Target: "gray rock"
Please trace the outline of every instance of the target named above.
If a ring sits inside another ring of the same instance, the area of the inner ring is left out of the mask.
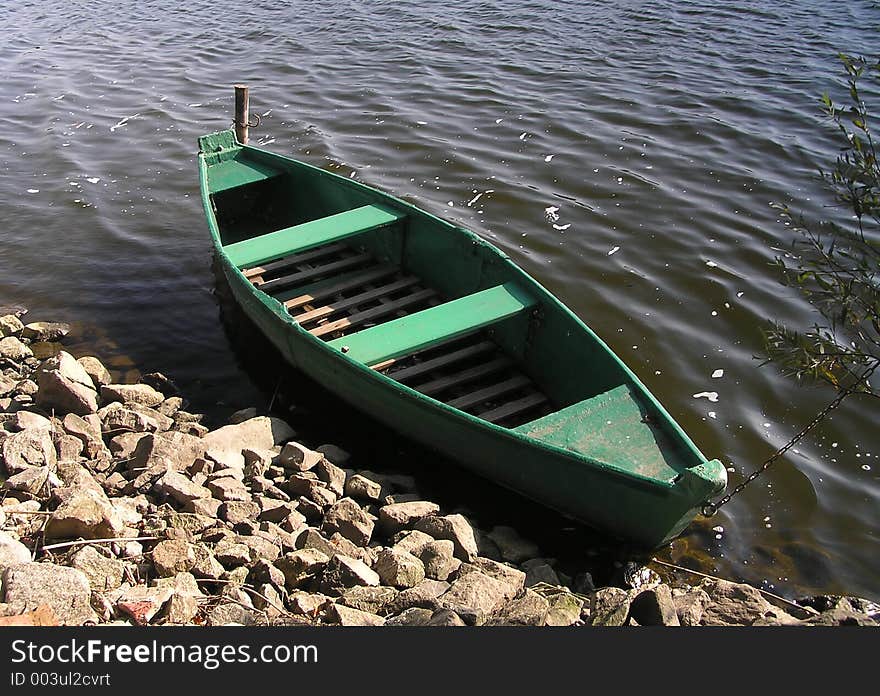
[[[118,402],[112,402],[98,411],[102,424],[102,432],[107,433],[132,432],[146,433],[169,430],[172,424],[172,420],[152,409],[134,403],[130,403],[124,406]]]
[[[100,425],[100,421],[94,423],[78,415],[71,413],[64,416],[62,424],[65,431],[70,435],[79,439],[88,458],[93,459],[106,454],[109,458],[111,453],[103,442]]]
[[[378,574],[362,561],[336,553],[329,561],[324,571],[320,590],[327,595],[342,595],[347,588],[359,585],[368,586],[377,586],[381,583]]]
[[[56,434],[54,438],[55,442],[56,450],[59,459],[64,460],[75,460],[79,459],[83,452],[84,447],[82,442],[77,438],[65,433],[60,434]]]
[[[31,560],[31,553],[26,546],[6,532],[0,529],[0,578],[8,567],[30,562]]]
[[[259,416],[258,409],[255,407],[249,407],[234,412],[228,419],[228,424],[238,424]]]
[[[428,625],[434,614],[433,610],[416,607],[412,607],[393,617],[386,619],[385,626],[424,626]]]
[[[243,449],[258,450],[266,450],[291,438],[294,434],[291,428],[280,419],[261,416],[237,424],[227,425],[207,433],[203,439],[205,450],[209,458],[228,467],[244,469],[245,461],[242,453]]]
[[[23,343],[18,338],[9,336],[4,338],[0,339],[0,358],[21,362],[29,358],[33,357],[33,353],[29,347]]]
[[[157,543],[152,552],[152,559],[157,573],[164,578],[186,572],[190,572],[195,568],[197,561],[196,547],[184,539],[170,539]]]
[[[12,422],[12,427],[17,430],[21,430],[41,428],[52,431],[54,428],[52,421],[44,416],[34,412],[26,410],[19,410],[13,415]]]
[[[296,508],[293,504],[276,499],[262,496],[257,496],[255,500],[259,507],[258,521],[280,523],[296,512]],[[297,526],[302,526],[305,520],[303,516],[297,513],[300,524]]]
[[[392,548],[384,548],[379,553],[374,568],[378,574],[383,584],[403,589],[413,587],[425,579],[425,567],[421,560],[415,556],[405,551],[396,550]]]
[[[94,384],[84,368],[68,353],[63,351],[43,362],[37,372],[37,381],[39,388],[36,400],[36,404],[48,411],[54,410],[63,414],[70,412],[80,415],[84,415],[98,411],[97,393],[94,388]]]
[[[702,618],[705,606],[709,604],[710,600],[709,595],[702,589],[698,588],[694,588],[672,598],[680,625],[685,626],[699,626]]]
[[[492,618],[487,621],[487,625],[514,626],[544,626],[549,610],[549,603],[544,597],[530,590],[526,590],[522,596],[511,601],[503,606]]]
[[[401,592],[387,605],[387,611],[391,614],[398,614],[407,609],[414,607],[429,609],[433,611],[439,607],[439,598],[452,586],[447,582],[426,579],[414,587]]]
[[[189,624],[198,613],[201,603],[206,599],[199,589],[195,577],[189,573],[180,573],[171,578],[166,578],[159,581],[160,586],[166,586],[171,588],[173,593],[165,605],[163,615],[167,624]]]
[[[188,512],[205,516],[216,517],[219,513],[219,509],[223,502],[215,498],[210,498],[202,498],[190,500],[183,505],[183,509]]]
[[[378,616],[346,606],[338,604],[329,604],[326,609],[326,620],[331,623],[339,624],[343,626],[381,626],[385,624],[385,620]]]
[[[145,384],[108,384],[100,386],[100,393],[102,402],[106,403],[110,402],[135,403],[149,407],[157,406],[163,402],[165,398],[162,393]]]
[[[200,438],[177,431],[150,433],[138,439],[128,464],[128,469],[150,469],[159,465],[165,470],[182,471],[191,466],[195,460],[203,455],[205,450],[203,442]]]
[[[497,546],[503,560],[513,563],[518,563],[540,556],[540,550],[534,542],[524,539],[514,528],[507,526],[496,526],[487,535]]]
[[[161,403],[156,406],[155,410],[165,416],[173,418],[183,406],[183,399],[177,396],[173,396],[164,399]]]
[[[453,582],[449,590],[439,598],[439,606],[446,609],[450,609],[470,623],[481,625],[486,621],[488,617],[497,611],[511,598],[505,584],[490,576],[478,571],[472,571],[461,576]]]
[[[335,493],[337,497],[342,497],[346,480],[346,475],[344,470],[334,465],[326,459],[322,457],[314,469],[318,476],[319,480],[323,481],[331,491]]]
[[[369,559],[366,549],[357,546],[349,540],[337,533],[327,540],[319,531],[312,528],[308,528],[297,537],[297,546],[301,548],[314,548],[321,551],[330,557],[337,553],[362,560]]]
[[[195,562],[190,571],[196,578],[216,580],[221,578],[225,571],[224,567],[218,561],[211,550],[201,544],[194,546],[195,558]]]
[[[424,565],[426,577],[438,580],[446,580],[461,567],[461,561],[454,557],[454,543],[448,540],[432,540],[421,548],[416,554]]]
[[[100,494],[92,489],[76,491],[55,509],[46,526],[45,533],[46,539],[71,538],[81,537],[87,539],[109,538],[123,536],[126,529],[122,519],[101,490]]]
[[[80,625],[86,622],[95,621],[97,617],[90,604],[91,590],[87,577],[79,570],[48,563],[26,563],[6,568],[2,577],[6,603],[11,614],[20,614],[33,610],[42,605],[49,605],[60,623],[68,625]]]
[[[2,440],[2,455],[7,474],[12,475],[19,473],[28,468],[48,466],[50,469],[55,467],[57,462],[57,453],[50,432],[42,428],[35,428],[12,434]]]
[[[316,449],[319,452],[331,462],[341,467],[346,465],[345,464],[350,460],[351,456],[347,451],[333,444],[323,444]]]
[[[256,520],[260,512],[260,508],[254,501],[227,501],[222,504],[219,509],[219,517],[232,525],[236,525],[247,520]]]
[[[250,547],[245,544],[236,541],[236,537],[232,537],[219,541],[214,549],[214,554],[218,561],[227,568],[235,569],[234,568],[248,565],[251,560],[251,552]]]
[[[248,626],[260,624],[258,613],[254,610],[243,607],[239,604],[230,603],[226,603],[215,606],[208,612],[207,617],[209,626],[235,625]]]
[[[397,596],[398,592],[392,588],[386,587],[356,586],[345,591],[339,601],[344,605],[370,613],[380,615],[385,613],[385,609]]]
[[[457,574],[461,577],[470,572],[481,572],[493,578],[503,585],[505,598],[509,600],[521,593],[524,588],[525,573],[517,569],[502,563],[477,556],[471,564],[462,564]]]
[[[366,546],[370,541],[375,524],[373,518],[363,511],[357,503],[350,498],[344,498],[333,504],[326,514],[321,529],[325,534],[330,535],[336,532],[360,546]]]
[[[467,625],[465,622],[456,612],[449,609],[439,609],[433,613],[431,618],[426,625],[440,627],[458,627]]]
[[[393,548],[411,553],[416,556],[420,556],[421,552],[427,545],[436,542],[434,538],[423,532],[413,530],[402,532],[394,537],[396,541]]]
[[[317,578],[324,570],[330,559],[326,554],[313,548],[307,548],[288,553],[276,560],[274,564],[283,573],[286,587],[293,589],[306,586]]]
[[[122,583],[125,567],[124,563],[116,559],[105,556],[92,546],[84,546],[73,554],[70,561],[71,566],[84,573],[88,579],[91,589],[96,592],[104,592],[118,588]]]
[[[91,356],[85,356],[76,360],[83,368],[92,380],[93,384],[98,387],[112,382],[112,378],[110,373],[98,358]]]
[[[390,536],[402,530],[411,526],[427,516],[436,514],[440,509],[437,504],[426,501],[416,501],[410,502],[396,503],[384,506],[379,511],[379,524],[384,533]],[[433,536],[435,536],[426,530],[422,530]]]
[[[655,587],[642,591],[632,600],[630,610],[630,618],[635,620],[640,626],[680,626],[675,604],[669,586],[662,584]]]
[[[470,561],[476,558],[478,554],[476,542],[472,527],[460,513],[446,516],[430,516],[419,519],[415,524],[415,528],[432,536],[436,539],[449,539],[455,544],[455,556],[463,561]]]
[[[21,336],[26,339],[31,341],[48,342],[55,342],[68,335],[70,331],[70,324],[59,322],[33,322],[24,326],[21,332]]]
[[[158,484],[164,493],[181,504],[185,504],[196,499],[206,498],[210,498],[212,494],[210,490],[193,482],[190,478],[183,474],[173,471],[168,471],[158,480]]]
[[[18,317],[14,314],[6,314],[0,317],[0,336],[10,336],[20,334],[24,327],[24,326]]]
[[[114,436],[110,439],[108,447],[112,455],[118,459],[127,460],[132,457],[140,440],[148,436],[146,432],[126,432]]]
[[[557,586],[561,584],[558,576],[554,569],[547,563],[541,562],[542,563],[531,564],[528,568],[526,575],[525,584],[526,587],[532,587],[541,583]]]
[[[292,613],[297,614],[305,615],[313,618],[322,610],[324,606],[333,601],[329,597],[320,593],[311,593],[300,591],[294,591],[289,595],[288,605]]]
[[[584,604],[583,600],[568,592],[560,592],[550,594],[547,598],[548,604],[548,612],[545,621],[545,625],[550,626],[570,626],[577,622],[580,618],[583,610]]]
[[[381,495],[382,488],[380,484],[369,479],[361,475],[357,474],[346,480],[344,491],[345,495],[357,499],[372,501],[378,501]]]
[[[207,482],[206,486],[211,492],[214,498],[224,501],[245,501],[250,499],[250,495],[242,482],[234,477],[227,476]]]
[[[46,466],[41,467],[34,467],[28,468],[10,477],[3,483],[3,487],[8,490],[20,491],[35,497],[40,497],[47,492],[47,481],[50,475],[50,468]]]
[[[299,443],[291,441],[285,444],[282,448],[277,458],[277,463],[286,469],[298,471],[307,471],[312,469],[323,459],[323,455],[310,449]]]
[[[614,587],[606,587],[596,591],[591,600],[590,616],[592,625],[605,626],[623,626],[626,622],[629,615],[630,603],[630,594],[625,590]]]
[[[705,608],[700,622],[704,625],[753,625],[758,619],[796,624],[796,619],[769,603],[756,588],[746,584],[729,582],[724,580],[706,579],[699,586],[708,594],[710,601]]]

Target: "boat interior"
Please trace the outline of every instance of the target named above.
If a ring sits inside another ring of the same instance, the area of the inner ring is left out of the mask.
[[[207,186],[224,252],[257,289],[280,301],[292,318],[312,335],[375,370],[423,394],[484,420],[590,456],[617,457],[622,444],[648,475],[674,479],[685,465],[686,453],[668,441],[668,435],[652,424],[652,403],[636,394],[618,360],[496,249],[469,232],[359,184],[302,163],[251,148],[219,150],[208,155]]]

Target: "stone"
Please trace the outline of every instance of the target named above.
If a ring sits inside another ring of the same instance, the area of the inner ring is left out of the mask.
[[[361,475],[357,474],[348,479],[345,483],[344,494],[352,498],[371,501],[378,501],[381,495],[382,489],[381,484],[373,481]]]
[[[320,593],[311,593],[300,591],[295,591],[289,595],[288,604],[292,613],[315,617],[327,603],[332,602],[332,599]]]
[[[55,435],[55,441],[56,451],[59,459],[64,460],[75,460],[79,459],[83,452],[84,447],[82,441],[73,436],[64,433]]]
[[[335,493],[337,497],[343,497],[346,478],[346,474],[344,470],[336,466],[325,458],[322,458],[315,467],[315,471],[319,479],[325,483],[329,489]]]
[[[446,516],[433,516],[423,517],[415,523],[415,528],[428,534],[437,539],[447,539],[453,541],[455,548],[455,557],[463,561],[470,561],[476,558],[478,554],[476,541],[472,527],[460,513]]]
[[[144,406],[151,407],[157,406],[163,402],[165,398],[162,393],[145,384],[106,384],[100,386],[100,395],[103,403],[115,402],[128,403],[136,403]]]
[[[270,417],[260,416],[237,424],[227,425],[207,433],[202,439],[207,456],[214,461],[226,466],[243,470],[245,464],[242,449],[265,450],[283,442],[294,436],[292,429],[282,420]]]
[[[283,574],[285,586],[293,589],[305,586],[315,580],[324,570],[330,558],[324,553],[314,548],[307,548],[288,553],[277,559],[274,564]]]
[[[20,320],[15,314],[7,314],[0,317],[0,336],[10,336],[20,334],[24,327],[23,323]]]
[[[27,395],[32,397],[37,393],[38,389],[37,383],[30,379],[25,379],[20,381],[15,385],[14,394],[17,395]]]
[[[204,445],[200,438],[177,431],[149,433],[139,439],[130,457],[129,469],[150,469],[160,464],[166,470],[183,471],[192,465],[197,458],[201,457],[204,452]]]
[[[220,507],[218,513],[219,517],[232,525],[238,524],[247,520],[256,520],[260,512],[260,507],[254,501],[226,501]]]
[[[642,591],[632,599],[630,609],[630,618],[636,621],[641,626],[681,626],[670,589],[668,585],[661,584],[655,587]]]
[[[129,616],[137,625],[147,626],[159,612],[174,593],[173,587],[167,586],[147,587],[140,584],[126,589],[117,599],[115,605],[116,609],[120,614]]]
[[[425,608],[434,611],[439,607],[439,598],[451,587],[450,583],[426,579],[413,587],[399,592],[387,607],[388,614],[396,614],[413,607]]]
[[[87,622],[95,621],[97,617],[90,604],[91,590],[87,576],[79,570],[48,563],[37,563],[30,562],[9,567],[2,574],[2,584],[5,600],[11,614],[15,615],[31,611],[42,605],[48,605],[52,610],[61,624],[70,625],[81,625]]]
[[[385,624],[385,620],[378,616],[346,606],[338,604],[329,604],[326,609],[326,620],[331,623],[335,623],[344,626],[381,626]]]
[[[244,626],[256,625],[260,622],[258,618],[257,612],[237,604],[229,603],[217,605],[209,611],[207,617],[209,626],[239,625]]]
[[[250,499],[250,494],[241,481],[233,477],[225,477],[206,482],[206,486],[211,492],[214,497],[222,501],[245,501]]]
[[[366,546],[371,538],[375,523],[373,518],[361,509],[359,505],[351,498],[343,498],[332,505],[325,515],[321,531],[328,535],[338,532],[343,536],[359,546]]]
[[[143,375],[140,381],[162,393],[167,397],[179,395],[180,391],[176,384],[167,376],[160,372],[152,372]]]
[[[166,398],[159,404],[155,408],[156,411],[167,417],[173,418],[182,407],[183,405],[183,398],[175,396]]]
[[[235,538],[229,538],[218,542],[214,549],[214,555],[221,564],[228,568],[233,568],[248,565],[251,561],[251,552],[250,547],[245,544],[236,541]]]
[[[85,539],[112,538],[124,535],[125,526],[117,511],[113,507],[101,490],[101,494],[91,489],[76,491],[55,509],[47,523],[45,533],[46,539],[71,538],[81,537]]]
[[[467,624],[456,612],[448,609],[439,609],[432,614],[431,619],[427,622],[426,626],[447,627],[457,627],[466,626]]]
[[[416,556],[420,556],[423,549],[428,545],[437,541],[429,535],[419,531],[412,530],[410,531],[404,531],[399,533],[394,537],[395,541],[393,548],[411,553]],[[451,545],[453,542],[446,542]]]
[[[160,580],[160,586],[172,587],[173,593],[165,605],[163,616],[166,622],[172,624],[190,624],[199,611],[200,605],[205,598],[199,589],[195,577],[189,573],[184,572],[176,575],[174,577]]]
[[[307,471],[312,469],[323,459],[323,455],[319,452],[314,451],[297,442],[292,441],[285,444],[282,448],[277,458],[277,463],[286,469],[298,471]]]
[[[357,546],[351,541],[337,533],[333,534],[329,540],[315,528],[306,528],[297,538],[296,544],[300,548],[314,548],[321,551],[330,557],[338,553],[362,560],[369,559],[367,550]]]
[[[27,547],[8,533],[4,531],[0,530],[0,578],[7,568],[31,561],[31,553]]]
[[[433,610],[416,607],[412,607],[391,618],[386,619],[385,626],[427,626],[434,614]]]
[[[379,509],[379,527],[389,536],[395,534],[401,530],[409,527],[427,516],[436,514],[440,510],[439,505],[426,501],[416,501],[410,502],[396,503],[384,506]],[[422,529],[432,537],[435,535]]]
[[[8,478],[3,484],[3,488],[9,490],[20,491],[35,497],[41,497],[46,492],[47,481],[50,474],[50,468],[45,466],[43,467],[34,467],[28,468]]]
[[[128,460],[133,454],[140,440],[148,436],[146,432],[126,432],[114,436],[109,441],[108,447],[113,457],[123,460]]]
[[[125,406],[118,402],[112,402],[98,411],[102,424],[102,432],[107,433],[131,432],[140,433],[147,433],[168,430],[172,423],[170,419],[148,408],[132,403]]]
[[[395,589],[388,587],[356,586],[345,591],[339,601],[344,605],[370,613],[380,615],[385,613],[386,606],[395,599],[398,593]]]
[[[454,557],[454,543],[448,540],[432,540],[420,549],[416,554],[424,565],[426,577],[438,580],[446,580],[460,568],[462,562]]]
[[[69,334],[70,330],[70,325],[62,322],[33,322],[24,326],[21,332],[21,336],[26,339],[32,341],[57,341]]]
[[[345,555],[335,554],[330,560],[324,570],[321,586],[321,591],[326,594],[333,595],[341,595],[348,588],[359,585],[370,586],[378,586],[381,582],[379,575],[362,561]]]
[[[215,498],[202,498],[190,500],[183,505],[183,509],[188,512],[198,514],[203,516],[216,517],[219,513],[219,509],[223,502]]]
[[[468,623],[480,626],[510,598],[505,584],[490,576],[478,571],[473,571],[459,576],[439,599],[440,608],[450,609],[460,616]]]
[[[93,546],[84,546],[71,556],[70,565],[84,573],[88,580],[92,591],[99,592],[104,592],[118,588],[122,582],[125,569],[125,564],[117,559],[106,556],[101,553]]]
[[[548,605],[548,610],[544,625],[551,626],[569,626],[574,624],[579,621],[584,607],[584,602],[572,593],[560,591],[552,594],[547,597]]]
[[[20,431],[10,435],[2,441],[2,455],[6,473],[12,475],[19,473],[28,468],[48,466],[50,469],[55,467],[57,460],[57,453],[50,432],[41,428]]]
[[[623,626],[626,622],[629,615],[630,603],[630,594],[625,590],[615,587],[608,587],[597,590],[591,599],[590,620],[592,625],[603,626]]]
[[[821,612],[801,621],[800,625],[817,626],[878,626],[876,604],[867,600],[854,597],[826,596],[824,603],[817,598],[813,598],[813,606],[808,608],[816,612],[820,606]],[[779,625],[780,622],[768,623],[764,625]],[[752,625],[759,625],[759,620]]]
[[[276,499],[260,496],[255,496],[254,499],[259,508],[258,520],[277,523],[281,523],[297,510],[293,504]],[[299,515],[302,524],[305,521],[302,515]]]
[[[80,440],[83,448],[87,448],[89,454],[95,456],[105,451],[110,454],[103,442],[100,426],[96,427],[94,423],[91,423],[77,414],[70,413],[65,415],[62,422],[62,426],[67,434]]]
[[[796,623],[796,619],[769,603],[757,589],[747,584],[730,582],[725,580],[706,579],[699,585],[709,596],[709,603],[705,606],[701,620],[702,625],[718,626],[733,625],[751,625],[760,619],[792,623]]]
[[[486,535],[497,545],[503,560],[513,563],[519,563],[540,556],[540,550],[534,542],[522,538],[514,528],[507,526],[496,526]]]
[[[415,556],[405,551],[396,550],[392,548],[384,548],[379,552],[374,569],[378,574],[383,584],[403,589],[410,588],[416,585],[425,579],[425,567],[421,560]]]
[[[351,456],[349,452],[333,444],[323,444],[316,449],[319,452],[331,462],[338,466],[344,466],[350,460]]]
[[[228,419],[228,424],[238,424],[258,416],[258,409],[255,407],[249,407],[234,412]]]
[[[111,374],[99,359],[93,356],[85,356],[76,360],[83,368],[92,380],[93,384],[98,387],[112,382]]]
[[[506,626],[544,626],[549,610],[549,603],[544,597],[530,590],[526,590],[522,596],[513,600],[502,607],[491,619],[487,621],[487,625]]]
[[[4,338],[0,339],[0,358],[21,362],[29,358],[33,357],[33,353],[31,349],[16,337],[9,336]]]
[[[521,593],[524,588],[525,573],[517,569],[502,563],[485,558],[477,557],[472,564],[461,564],[457,575],[461,577],[470,572],[481,572],[495,579],[503,585],[505,599],[509,600]]]
[[[16,389],[18,382],[14,379],[0,373],[0,397],[4,397],[13,393]]]
[[[538,563],[529,564],[526,574],[525,587],[532,587],[538,584],[546,584],[556,586],[561,585],[560,580],[556,572],[548,563],[542,561]]]
[[[63,351],[43,362],[37,372],[37,381],[39,388],[37,393],[36,404],[48,411],[54,410],[65,414],[69,412],[84,415],[96,412],[98,407],[97,393],[91,378],[85,370],[69,353]]]
[[[212,580],[220,579],[225,571],[224,567],[218,561],[211,550],[202,544],[198,544],[194,546],[195,558],[195,563],[189,571],[197,578]]]
[[[212,492],[207,488],[194,483],[190,478],[183,474],[173,471],[169,471],[156,482],[161,488],[162,492],[181,504],[185,504],[196,499],[209,498],[212,496]]]
[[[12,427],[17,430],[35,429],[40,428],[48,430],[53,430],[53,425],[52,421],[44,416],[34,412],[26,410],[19,410],[14,415],[12,419]]]
[[[196,551],[194,545],[183,539],[171,539],[158,542],[152,552],[152,560],[157,573],[163,577],[175,576],[179,573],[193,571],[197,561]]]

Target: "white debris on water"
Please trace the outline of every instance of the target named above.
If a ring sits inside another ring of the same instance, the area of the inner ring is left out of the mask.
[[[416,124],[419,125],[428,125],[428,122],[424,121],[416,121]]]
[[[707,398],[711,402],[717,402],[719,397],[718,393],[713,391],[709,392],[705,391],[693,394],[693,398]]]
[[[706,266],[713,268],[717,267],[717,264],[714,262],[710,260],[708,261],[706,261]]]
[[[447,206],[452,207],[454,207],[454,202],[452,201],[448,201],[447,204]]]
[[[545,156],[544,161],[548,163],[553,159],[554,155],[552,154]]]
[[[607,252],[607,256],[610,256],[616,253],[616,252],[620,250],[620,246],[615,246]]]
[[[109,127],[111,132],[115,132],[115,130],[124,126],[131,120],[139,117],[141,115],[137,112],[135,115],[129,116],[123,118],[113,126]]]
[[[526,132],[524,132],[520,134],[519,138],[522,142],[523,141],[528,137],[528,133]]]
[[[545,214],[548,219],[552,222],[558,222],[559,218],[558,214],[559,208],[555,206],[549,206],[545,208]]]
[[[712,373],[711,378],[716,379],[723,377],[724,373],[724,369],[717,369]]]
[[[39,193],[39,189],[28,189],[27,192],[33,194]]]
[[[709,411],[707,415],[711,418],[713,419],[717,419],[717,415],[715,411]]]
[[[90,183],[95,184],[99,182],[101,178],[97,177],[87,177],[86,180]]]

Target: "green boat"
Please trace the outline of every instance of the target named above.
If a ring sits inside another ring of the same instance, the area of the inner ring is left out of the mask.
[[[381,191],[302,162],[238,142],[230,129],[199,138],[199,167],[202,202],[218,258],[236,302],[293,366],[349,403],[406,436],[448,456],[478,474],[575,519],[643,546],[656,547],[675,537],[692,521],[703,503],[726,487],[726,471],[718,460],[707,460],[676,422],[633,373],[582,321],[500,250],[474,234]]]

